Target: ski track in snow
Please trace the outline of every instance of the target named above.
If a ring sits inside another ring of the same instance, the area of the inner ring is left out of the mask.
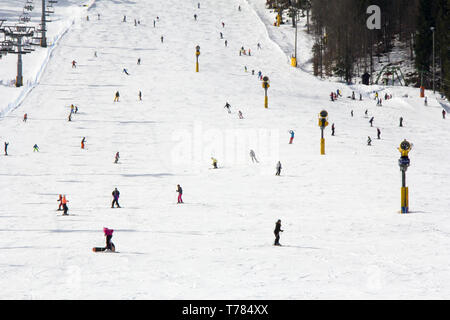
[[[440,141],[449,136],[448,121],[442,120],[440,103],[427,91],[429,107],[424,107],[415,88],[352,85],[323,81],[287,63],[290,47],[279,46],[279,42],[294,38],[287,28],[270,27],[270,13],[262,11],[264,0],[203,0],[198,10],[196,1],[97,1],[89,11],[90,22],[80,15],[55,48],[36,86],[16,109],[11,109],[0,122],[0,142],[9,141],[9,156],[0,156],[0,225],[0,277],[3,283],[0,299],[261,299],[448,298],[450,293],[449,246],[450,229],[448,184],[450,173],[450,147]],[[411,215],[400,215],[400,176],[397,146],[405,138],[414,143],[408,177]],[[325,129],[326,155],[320,157],[320,132],[316,118],[322,108],[329,111],[329,122],[336,124],[336,136],[332,137],[330,128]],[[90,248],[104,244],[102,227],[116,229],[113,239],[119,254],[94,254]],[[252,69],[270,77],[269,109],[263,108],[264,92]],[[300,62],[306,71],[310,54],[301,44],[311,41],[299,27]],[[59,193],[69,197],[69,217],[56,210]],[[275,220],[282,219],[281,247],[272,246]],[[376,108],[373,91],[392,93],[393,99]],[[110,209],[113,188],[119,188],[121,209]],[[201,45],[200,72],[195,74],[195,45]],[[176,184],[183,186],[185,204],[176,204]],[[341,88],[344,97],[335,102],[329,101],[329,93]],[[72,122],[67,121],[71,102],[80,107]],[[352,90],[363,93],[364,102],[347,99]],[[14,60],[0,60],[0,67],[13,70]],[[239,56],[239,47],[252,48],[252,56]],[[211,155],[218,159],[220,170],[211,170]],[[284,165],[280,177],[274,175],[277,160]],[[253,149],[260,163],[251,163],[248,150]],[[296,133],[293,145],[288,145],[290,128]],[[115,152],[120,151],[120,163],[113,164]],[[120,92],[120,102],[113,103],[115,90]],[[398,128],[398,117],[403,116],[405,127]],[[223,107],[227,100],[231,105],[231,115]],[[81,138],[86,137],[86,149],[80,149]],[[381,140],[376,139],[376,127],[382,130]],[[41,152],[32,152],[33,144],[38,143]],[[370,116],[375,116],[373,129],[368,123]],[[367,135],[372,137],[372,147],[366,145]],[[245,119],[239,120],[237,110],[242,110]],[[23,113],[28,113],[28,122],[22,123]],[[71,67],[71,60],[78,61],[77,69]],[[18,90],[2,86],[2,92]],[[138,101],[139,89],[143,94],[143,101]],[[160,17],[154,29],[152,19]],[[135,28],[133,18],[142,22]]]

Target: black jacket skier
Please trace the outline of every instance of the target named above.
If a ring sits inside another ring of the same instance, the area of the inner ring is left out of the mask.
[[[114,197],[111,208],[114,208],[114,204],[116,204],[119,209],[120,207],[120,206],[118,202],[118,201],[120,194],[120,193],[116,187],[115,189],[112,193],[113,199]]]
[[[281,220],[279,219],[276,223],[275,229],[274,232],[275,236],[275,240],[274,245],[282,245],[279,243],[280,237],[280,232],[282,232],[285,230],[281,230]]]

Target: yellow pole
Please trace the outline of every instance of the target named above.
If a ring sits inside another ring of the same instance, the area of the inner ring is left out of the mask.
[[[265,95],[265,105],[264,103],[265,108],[268,108],[268,97],[269,96]]]
[[[199,72],[199,64],[197,60],[196,65],[196,72]]]
[[[321,155],[325,155],[325,139],[323,138],[321,138]]]
[[[409,207],[409,206],[408,187],[401,187],[401,213],[408,213]]]

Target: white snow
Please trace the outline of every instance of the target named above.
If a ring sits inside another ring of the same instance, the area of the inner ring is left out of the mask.
[[[196,0],[110,1],[97,0],[88,12],[74,12],[74,23],[55,47],[41,77],[20,105],[0,117],[0,142],[9,141],[9,156],[0,156],[0,274],[2,299],[342,299],[450,298],[449,248],[450,226],[448,182],[450,177],[449,119],[442,120],[440,103],[428,92],[427,108],[414,87],[352,86],[321,80],[288,64],[286,52],[278,44],[282,39],[260,9],[265,0],[203,0],[198,10]],[[401,177],[397,162],[399,143],[406,138],[414,144],[407,179],[410,195],[410,214],[399,214]],[[329,123],[336,125],[336,136],[332,137],[330,127],[326,128],[326,156],[320,156],[320,132],[316,117],[323,108],[329,112]],[[103,226],[116,230],[112,239],[119,253],[93,253],[90,248],[104,245]],[[270,77],[269,108],[264,108],[264,90],[252,69]],[[24,88],[2,87],[2,107],[13,101]],[[0,60],[1,80],[14,77],[13,60]],[[63,216],[56,210],[58,194],[67,194],[70,216]],[[393,99],[376,108],[373,91],[392,93]],[[275,220],[282,219],[281,247],[273,247]],[[121,193],[119,209],[111,209],[111,193],[116,186]],[[195,45],[201,46],[200,73],[195,73]],[[185,204],[176,204],[176,184],[183,186]],[[345,97],[331,103],[329,93],[339,88]],[[347,99],[353,90],[364,97],[363,102]],[[252,56],[238,56],[240,47],[252,48]],[[372,129],[363,114],[367,108],[375,120]],[[68,123],[71,102],[80,108]],[[211,156],[219,159],[219,170],[211,170]],[[275,176],[275,165],[279,159],[283,167],[280,177]],[[253,148],[260,163],[252,163],[248,153]],[[294,144],[288,145],[290,129],[295,130]],[[308,48],[302,46],[303,62],[307,62]],[[115,152],[120,151],[120,164],[113,164]],[[120,92],[120,102],[113,103],[115,90]],[[398,128],[398,117],[403,116],[405,128]],[[230,115],[223,106],[227,100],[232,106]],[[80,149],[81,138],[86,137],[86,149]],[[376,127],[382,130],[381,140],[376,139]],[[366,146],[367,135],[372,137],[372,146]],[[41,148],[39,153],[32,151],[35,142]],[[244,119],[238,119],[237,110],[243,111]],[[10,8],[19,1],[6,0]],[[72,59],[78,62],[77,68],[71,68]],[[28,122],[22,122],[23,114],[28,113]],[[299,30],[300,41],[307,36]],[[137,99],[141,89],[144,101]]]

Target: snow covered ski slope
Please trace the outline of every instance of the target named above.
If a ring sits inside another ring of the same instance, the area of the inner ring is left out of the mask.
[[[414,88],[352,86],[320,80],[288,65],[285,53],[270,36],[280,30],[269,30],[253,9],[258,0],[202,0],[200,10],[194,0],[113,1],[97,0],[88,12],[90,19],[79,17],[57,45],[38,84],[20,105],[0,118],[0,142],[9,141],[8,156],[0,156],[0,299],[189,299],[450,298],[449,246],[450,234],[450,174],[449,119],[443,120],[439,103],[429,94],[427,108]],[[396,148],[404,138],[414,143],[407,175],[410,197],[410,214],[399,215],[401,176],[397,161],[400,155]],[[325,131],[326,155],[320,155],[320,133],[316,116],[324,108],[337,129],[333,137],[329,126]],[[116,254],[92,253],[92,247],[104,246],[103,227],[113,228]],[[257,74],[259,70],[270,78],[269,109],[264,109],[264,92]],[[282,222],[281,247],[273,246],[275,223],[280,218]],[[59,194],[67,195],[69,216],[57,211]],[[394,95],[379,108],[373,99],[375,91]],[[118,187],[121,208],[111,208],[111,192]],[[339,88],[345,96],[332,103],[328,95]],[[200,45],[199,72],[195,72],[195,46]],[[177,204],[177,183],[183,188],[183,204]],[[79,108],[68,122],[71,103]],[[274,176],[278,160],[282,165],[281,176]],[[238,54],[241,47],[251,50],[251,56]],[[363,101],[348,100],[353,90]],[[218,169],[211,169],[211,156],[218,160]],[[249,151],[254,150],[259,163],[252,162]],[[120,102],[113,102],[116,90],[120,92]],[[115,152],[121,152],[118,164],[114,163]],[[231,114],[224,108],[226,101],[231,105]],[[381,129],[381,139],[376,139],[376,128]],[[368,136],[372,137],[372,147],[365,144]],[[296,133],[291,145],[289,129]],[[399,128],[399,118],[404,117],[404,127]],[[39,145],[39,152],[32,152],[35,144]],[[374,116],[373,128],[367,121]],[[79,145],[85,136],[85,149]]]

